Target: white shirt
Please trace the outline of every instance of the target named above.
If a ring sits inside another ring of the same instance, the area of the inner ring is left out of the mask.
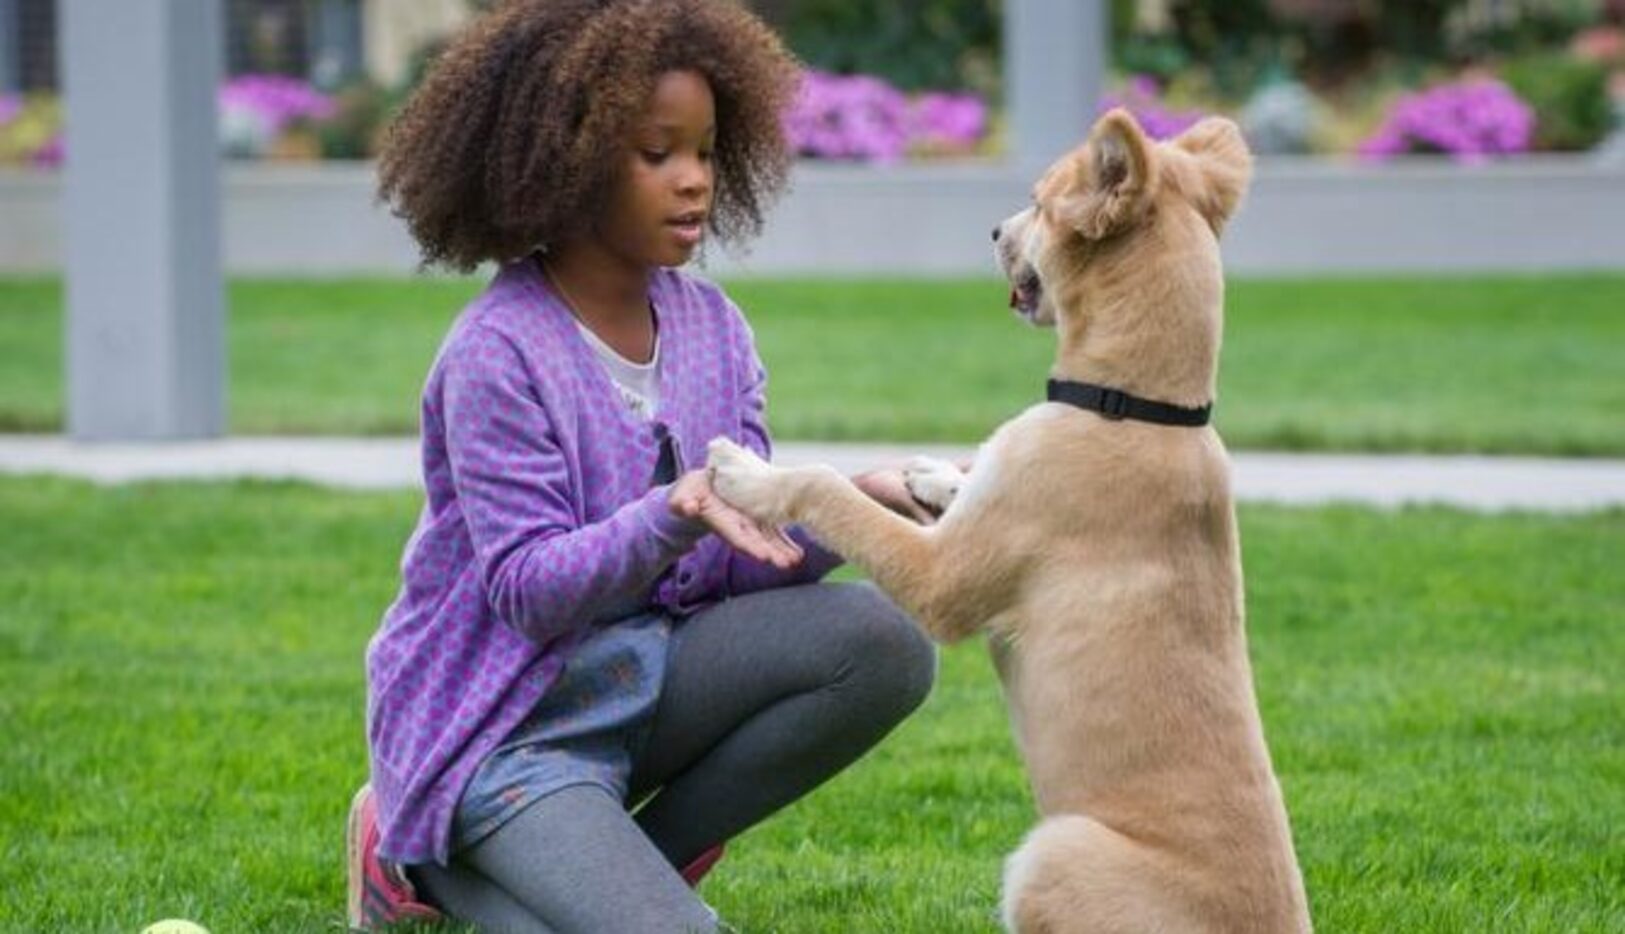
[[[649,362],[640,364],[630,361],[618,353],[581,322],[576,320],[577,327],[601,361],[627,406],[640,418],[651,419],[657,411],[659,403],[659,373],[660,341],[658,332],[655,336],[654,347]]]

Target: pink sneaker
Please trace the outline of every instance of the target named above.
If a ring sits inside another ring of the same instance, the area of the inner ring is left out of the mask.
[[[703,852],[689,864],[680,870],[680,875],[691,887],[695,887],[721,858],[724,852],[725,844],[720,843]]]
[[[376,853],[379,835],[376,820],[376,804],[369,784],[364,784],[353,797],[346,828],[346,842],[348,873],[347,915],[350,929],[370,931],[407,919],[438,921],[443,917],[438,911],[418,901],[414,889],[399,866],[379,860]]]

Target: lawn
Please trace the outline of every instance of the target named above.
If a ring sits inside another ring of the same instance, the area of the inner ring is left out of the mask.
[[[1231,283],[1217,422],[1232,447],[1625,456],[1625,275],[1546,276],[1337,280],[1245,280]],[[973,442],[1039,395],[1053,340],[1018,324],[1003,309],[1005,290],[991,279],[959,282],[740,281],[730,290],[750,316],[772,375],[770,417],[780,437],[794,438]],[[478,289],[471,280],[243,281],[231,286],[230,420],[233,433],[410,433],[416,429],[417,395],[435,348],[456,310]],[[60,288],[53,280],[0,280],[0,430],[51,431],[60,428],[62,403]]]
[[[270,483],[143,485],[105,489],[61,479],[0,478],[0,782],[0,931],[132,931],[159,917],[193,917],[217,932],[334,930],[342,920],[342,820],[349,795],[364,773],[361,652],[395,585],[395,563],[420,501],[414,493],[355,495]],[[1624,929],[1625,687],[1618,676],[1625,658],[1625,515],[1481,517],[1447,510],[1243,510],[1251,641],[1258,689],[1319,928],[1325,931],[1617,931]],[[929,703],[865,761],[734,845],[704,895],[745,932],[991,932],[1001,859],[1033,819],[988,663],[977,645],[947,650],[939,683]]]

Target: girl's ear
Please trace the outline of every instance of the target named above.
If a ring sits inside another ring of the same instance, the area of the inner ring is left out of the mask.
[[[1193,156],[1202,183],[1192,195],[1196,207],[1217,235],[1236,210],[1249,184],[1252,168],[1252,159],[1243,135],[1235,123],[1222,117],[1207,117],[1188,129],[1173,141],[1173,145]]]
[[[1153,147],[1134,118],[1124,109],[1116,108],[1101,117],[1094,126],[1073,168],[1075,174],[1069,189],[1062,194],[1057,215],[1087,239],[1101,239],[1123,230],[1141,215],[1150,202],[1156,177]]]

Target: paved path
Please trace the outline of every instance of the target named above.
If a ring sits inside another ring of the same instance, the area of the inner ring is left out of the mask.
[[[1415,503],[1441,503],[1481,510],[1580,511],[1625,506],[1625,460],[1293,454],[1240,452],[1234,455],[1237,494],[1246,501],[1300,504],[1351,502],[1388,506]],[[107,483],[154,479],[290,478],[347,488],[376,489],[412,488],[419,484],[414,439],[246,437],[194,442],[82,444],[57,436],[0,435],[0,473],[44,473],[70,475]],[[880,445],[783,443],[777,453],[780,463],[826,462],[848,472],[904,460],[919,452],[957,460],[971,453],[967,446],[884,444]]]

